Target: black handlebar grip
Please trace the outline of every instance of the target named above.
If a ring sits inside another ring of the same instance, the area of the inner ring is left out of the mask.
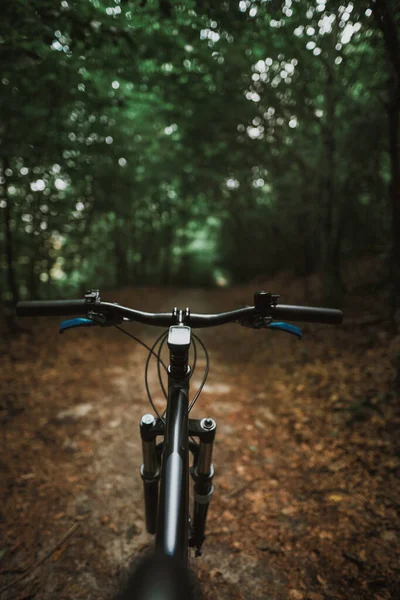
[[[314,307],[290,305],[277,305],[272,311],[272,315],[274,319],[285,319],[289,320],[330,324],[338,324],[342,323],[343,317],[343,312],[338,309],[334,309],[319,307]]]
[[[35,301],[21,301],[16,304],[16,315],[20,317],[51,316],[62,316],[83,315],[87,313],[91,305],[83,299],[77,300]]]

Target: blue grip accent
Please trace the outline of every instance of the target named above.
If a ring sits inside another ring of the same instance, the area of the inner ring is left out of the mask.
[[[73,319],[64,321],[60,324],[59,333],[63,333],[65,330],[78,327],[87,326],[92,326],[96,324],[92,319],[82,318],[77,318]]]
[[[272,322],[269,326],[269,328],[274,329],[282,330],[283,331],[296,336],[300,339],[302,339],[302,331],[299,327],[283,322]]]

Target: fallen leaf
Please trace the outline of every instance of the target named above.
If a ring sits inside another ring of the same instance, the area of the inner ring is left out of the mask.
[[[286,516],[291,516],[297,513],[297,508],[293,506],[290,506],[283,508],[281,511],[282,514]]]
[[[62,545],[64,546],[59,547],[54,553],[52,557],[52,562],[54,562],[58,561],[65,551],[68,546],[66,545]]]
[[[380,536],[384,541],[392,542],[396,542],[398,538],[396,532],[391,530],[386,530],[388,531],[384,531]]]
[[[291,598],[293,600],[303,600],[304,598],[304,594],[299,590],[295,589],[291,589],[289,592],[289,598]]]
[[[342,502],[344,499],[342,495],[338,494],[330,494],[327,499],[337,503]]]
[[[400,461],[399,459],[393,458],[383,463],[383,466],[391,470],[395,470],[400,467]]]
[[[229,521],[233,521],[235,518],[235,516],[229,511],[227,510],[223,513],[222,517],[224,520]]]
[[[234,549],[239,550],[242,548],[242,544],[237,540],[235,540],[234,542],[233,540],[232,546]]]
[[[322,594],[315,592],[308,592],[307,599],[308,600],[324,600]]]
[[[210,575],[211,579],[214,579],[218,577],[222,576],[222,572],[218,569],[216,568],[211,570]]]

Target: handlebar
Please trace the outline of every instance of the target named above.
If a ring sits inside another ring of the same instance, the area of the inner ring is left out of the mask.
[[[183,322],[193,328],[202,328],[225,324],[230,322],[249,323],[256,318],[285,319],[299,321],[329,324],[341,324],[343,317],[342,310],[319,307],[302,306],[279,304],[273,302],[260,308],[257,294],[271,296],[263,292],[256,292],[255,297],[255,306],[249,306],[231,311],[213,314],[199,314],[176,310],[165,313],[149,313],[122,306],[117,303],[103,302],[97,293],[86,294],[85,300],[21,301],[16,304],[16,314],[21,317],[86,315],[90,312],[97,314],[103,314],[111,318],[119,318],[155,326],[168,327]]]

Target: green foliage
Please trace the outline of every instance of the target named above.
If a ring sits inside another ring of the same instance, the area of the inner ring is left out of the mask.
[[[386,154],[385,117],[382,107],[386,92],[384,47],[367,5],[303,2],[226,1],[219,3],[186,0],[178,3],[150,0],[135,2],[20,0],[4,6],[0,32],[2,79],[0,87],[2,186],[0,202],[3,298],[10,299],[9,270],[15,271],[21,296],[40,297],[74,294],[87,285],[108,286],[144,283],[214,284],[218,272],[232,280],[243,280],[284,269],[308,274],[331,262],[364,252],[367,247],[385,248],[389,223],[386,207],[389,166]],[[12,260],[9,254],[8,238],[12,238]]]

